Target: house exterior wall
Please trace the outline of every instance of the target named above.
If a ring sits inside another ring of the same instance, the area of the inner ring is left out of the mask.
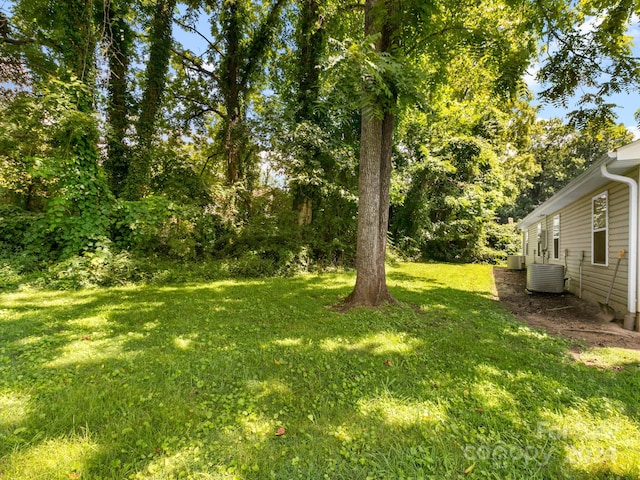
[[[591,302],[604,302],[608,293],[618,257],[618,252],[623,249],[628,252],[629,239],[628,215],[629,187],[625,184],[611,181],[601,188],[587,193],[578,200],[559,210],[542,218],[528,228],[528,252],[525,243],[525,235],[523,231],[523,251],[527,265],[535,263],[546,263],[566,265],[565,277],[568,279],[564,287],[571,292]],[[593,265],[592,260],[592,198],[606,191],[608,195],[608,265]],[[622,317],[627,311],[628,281],[628,254],[621,260],[609,303]],[[557,259],[553,258],[553,218],[559,214],[560,220],[559,254]],[[546,253],[537,254],[537,226],[539,222],[542,226],[543,236],[543,246],[546,246]],[[580,292],[580,260],[583,251],[584,257],[582,272],[582,292]],[[630,176],[637,180],[639,173],[636,169]]]

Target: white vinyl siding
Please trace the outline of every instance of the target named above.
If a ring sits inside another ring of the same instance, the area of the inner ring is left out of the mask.
[[[628,206],[629,198],[628,187],[624,184],[612,181],[596,191],[586,192],[584,196],[567,206],[546,216],[540,221],[532,224],[525,230],[530,241],[529,253],[525,252],[527,264],[543,263],[537,255],[537,240],[538,228],[548,234],[549,248],[553,242],[553,217],[560,215],[560,228],[559,259],[550,254],[549,263],[567,265],[565,276],[569,279],[566,288],[577,295],[579,291],[580,279],[580,258],[584,254],[582,273],[582,294],[585,299],[592,302],[603,301],[607,294],[615,265],[610,264],[606,266],[592,264],[592,240],[593,222],[592,199],[607,190],[608,207],[607,214],[608,225],[607,256],[615,255],[621,249],[628,249]],[[610,301],[616,310],[626,311],[627,301],[627,281],[628,261],[626,256],[620,264]],[[637,169],[633,175],[638,175]]]

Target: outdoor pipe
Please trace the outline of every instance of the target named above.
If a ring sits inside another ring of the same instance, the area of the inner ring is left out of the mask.
[[[638,263],[638,184],[634,179],[624,176],[610,173],[607,169],[606,164],[602,164],[600,169],[604,178],[620,182],[625,183],[629,186],[629,250],[628,283],[628,311],[633,315],[633,321],[636,321],[638,290],[638,280],[637,276],[640,269]],[[625,320],[624,326],[628,329],[633,329],[633,323],[629,326]]]

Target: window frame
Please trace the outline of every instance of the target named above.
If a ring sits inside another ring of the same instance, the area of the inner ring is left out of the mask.
[[[556,214],[552,220],[552,246],[553,250],[552,257],[554,259],[560,259],[560,233],[561,227],[560,223],[561,217],[560,219],[560,214]]]
[[[544,255],[544,251],[542,237],[543,231],[542,226],[542,222],[539,222],[536,227],[536,256],[541,257]]]
[[[608,250],[609,246],[609,199],[608,190],[606,190],[592,197],[591,202],[591,265],[598,266],[608,267],[609,263],[609,254]],[[600,263],[596,262],[595,253],[595,233],[605,232],[604,259],[604,263]],[[605,199],[605,217],[604,227],[595,228],[595,210],[596,200]]]
[[[528,256],[529,254],[529,231],[527,228],[524,233],[524,252],[525,256]]]

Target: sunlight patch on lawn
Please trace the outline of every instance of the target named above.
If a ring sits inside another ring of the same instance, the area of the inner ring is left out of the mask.
[[[198,333],[193,333],[189,335],[181,335],[173,339],[173,343],[175,347],[181,350],[189,350],[193,349],[194,345],[197,341],[198,337]]]
[[[69,321],[68,324],[75,327],[95,329],[104,329],[109,327],[110,323],[108,319],[104,316],[100,315],[95,316],[78,318]]]
[[[137,480],[161,480],[177,478],[196,478],[200,480],[213,480],[238,479],[235,468],[220,464],[215,465],[211,462],[206,462],[202,455],[202,448],[199,446],[190,446],[182,449],[174,454],[168,456],[164,456],[152,460],[143,471],[138,472],[133,478]]]
[[[29,406],[30,396],[19,394],[12,392],[8,392],[0,395],[0,425],[4,429],[9,429],[18,424],[26,418],[30,410]]]
[[[595,402],[604,410],[598,415],[585,408],[574,408],[561,413],[550,414],[549,418],[558,428],[561,434],[566,440],[565,454],[567,462],[574,468],[591,476],[603,473],[630,478],[638,478],[640,474],[640,429],[636,422],[626,416],[619,413],[615,407],[604,397]]]
[[[512,325],[507,325],[503,330],[503,334],[506,336],[521,337],[538,340],[544,340],[550,338],[548,334],[541,330],[536,330],[524,325],[520,326],[515,330]]]
[[[359,413],[366,417],[372,417],[382,419],[387,425],[400,428],[407,427],[418,424],[443,424],[448,418],[447,412],[443,406],[430,401],[425,401],[419,402],[399,399],[388,395],[383,395],[378,397],[361,400],[358,404]]]
[[[150,322],[146,322],[141,328],[146,331],[151,331],[157,329],[161,326],[160,322],[156,321],[148,321]]]
[[[302,345],[302,339],[300,338],[284,338],[286,339],[282,339],[274,340],[272,343],[279,346],[284,347],[297,347]]]
[[[125,335],[120,335],[116,337],[106,338],[96,338],[92,335],[85,336],[64,346],[59,356],[46,364],[47,367],[54,368],[62,367],[72,365],[103,362],[110,359],[120,359],[131,358],[135,356],[135,352],[126,352],[122,349],[124,344],[133,340],[139,340],[145,337],[141,334],[137,334],[132,333]]]
[[[35,345],[42,341],[44,337],[39,335],[37,336],[28,336],[21,339],[15,341],[15,345],[26,346]]]
[[[273,436],[276,430],[274,427],[273,423],[262,415],[254,413],[249,413],[241,418],[239,422],[242,430],[242,438],[247,441],[255,442],[264,440],[268,437]]]
[[[578,360],[586,365],[602,368],[619,368],[634,365],[640,365],[640,351],[620,348],[612,348],[591,348],[583,352],[576,356]]]
[[[329,339],[323,340],[321,344],[321,348],[329,352],[334,352],[338,350],[355,351],[366,351],[379,355],[393,353],[408,353],[413,351],[424,343],[403,333],[382,332],[369,335],[354,343],[341,338]]]
[[[473,385],[473,390],[474,397],[478,398],[482,403],[483,408],[491,409],[505,413],[508,411],[515,412],[518,403],[515,399],[514,396],[505,389],[491,382],[484,380],[486,381],[479,381]]]
[[[65,306],[69,304],[70,297],[73,299],[73,304],[85,304],[90,303],[96,300],[96,290],[85,290],[76,292],[62,291],[48,291],[36,289],[35,290],[10,293],[5,294],[4,301],[7,304],[14,304],[21,307],[38,307]]]
[[[397,283],[428,289],[447,287],[462,291],[475,293],[493,299],[495,292],[495,285],[491,271],[493,267],[489,265],[470,264],[462,265],[422,263],[407,263],[391,269],[388,277],[393,278],[393,273],[397,272],[402,274]]]
[[[265,397],[272,395],[274,395],[280,398],[293,394],[290,387],[281,381],[273,379],[268,381],[248,380],[246,383],[246,389],[250,392],[253,399],[257,401]]]
[[[0,465],[0,477],[15,480],[86,478],[86,472],[91,459],[98,451],[99,447],[87,438],[76,438],[71,439],[61,438],[48,440],[41,444],[15,451],[5,457]]]

